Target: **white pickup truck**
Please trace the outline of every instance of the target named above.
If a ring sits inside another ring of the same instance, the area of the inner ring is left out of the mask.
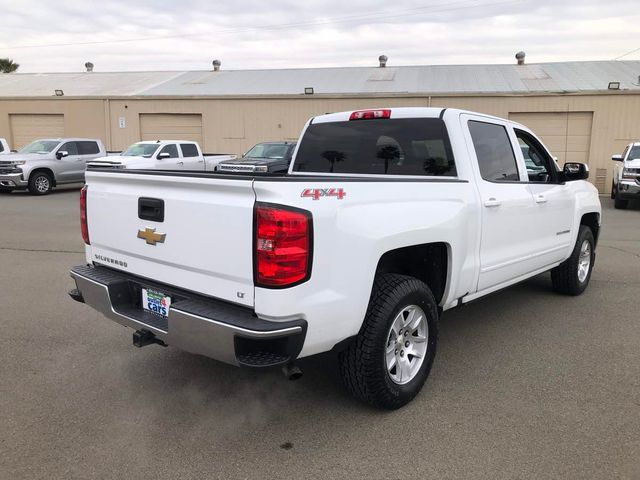
[[[612,183],[611,198],[614,199],[614,205],[616,209],[626,209],[628,205],[629,200],[640,199],[640,142],[635,142],[627,145],[622,155],[617,154],[612,156],[612,160],[618,162],[615,167]]]
[[[11,152],[9,145],[6,139],[4,138],[0,138],[0,155],[10,154]]]
[[[271,176],[145,171],[89,171],[81,199],[81,228],[86,247],[86,264],[70,270],[77,287],[69,295],[134,331],[134,345],[167,344],[235,365],[254,367],[281,365],[293,376],[295,359],[329,351],[338,352],[343,382],[356,397],[382,408],[395,409],[409,402],[420,390],[433,364],[438,336],[438,321],[442,312],[549,270],[555,292],[580,295],[589,284],[600,226],[601,207],[596,189],[587,181],[587,165],[568,162],[561,171],[539,139],[528,128],[504,119],[453,109],[427,108],[394,108],[327,114],[310,119],[302,133],[287,175]],[[522,153],[525,144],[530,158],[539,168],[529,173]]]
[[[139,169],[179,170],[202,171],[214,171],[217,164],[222,161],[237,159],[237,155],[227,154],[203,154],[198,142],[182,140],[158,140],[156,141],[143,141],[135,143],[130,146],[118,156],[111,156],[91,162],[88,166],[90,168]]]

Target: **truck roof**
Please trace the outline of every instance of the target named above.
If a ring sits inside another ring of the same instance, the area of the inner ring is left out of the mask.
[[[450,112],[455,112],[459,114],[466,114],[478,115],[495,120],[506,121],[516,124],[518,123],[506,119],[482,113],[452,108],[440,107],[377,107],[375,108],[365,108],[326,114],[314,117],[312,123],[320,123],[344,121],[349,120],[349,116],[355,111],[386,110],[391,110],[391,118],[435,118],[440,117],[445,111]]]
[[[198,144],[198,142],[186,140],[172,139],[160,139],[156,140],[151,140],[135,142],[137,144],[151,144],[172,143]]]
[[[102,142],[100,141],[102,140],[93,138],[71,137],[60,137],[56,138],[40,138],[33,141],[56,141],[60,142],[65,141],[91,141]]]

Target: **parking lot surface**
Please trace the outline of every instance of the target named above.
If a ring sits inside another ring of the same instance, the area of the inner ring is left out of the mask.
[[[258,372],[231,367],[169,347],[150,346],[139,350],[131,345],[131,331],[105,319],[91,309],[69,299],[66,293],[72,286],[67,269],[84,261],[78,216],[78,188],[66,188],[40,198],[21,193],[0,196],[0,478],[297,478],[441,479],[446,478],[640,478],[640,325],[637,305],[640,292],[640,209],[614,210],[610,199],[603,196],[603,227],[590,286],[581,297],[563,297],[552,292],[548,273],[443,315],[436,363],[422,393],[409,406],[394,412],[377,411],[352,399],[340,385],[333,358],[328,355],[301,360],[304,377],[289,383],[278,370]]]

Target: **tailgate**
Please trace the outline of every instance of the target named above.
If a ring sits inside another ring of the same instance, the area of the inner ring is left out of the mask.
[[[251,179],[203,177],[160,174],[146,174],[119,172],[88,172],[87,177],[87,210],[90,244],[88,251],[94,263],[101,264],[173,286],[248,306],[253,306],[253,260],[252,253],[254,192]],[[153,209],[163,204],[163,218],[160,222]],[[151,206],[139,213],[139,203]],[[155,221],[143,217],[155,217]]]

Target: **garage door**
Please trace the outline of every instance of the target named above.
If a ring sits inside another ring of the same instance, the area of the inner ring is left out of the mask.
[[[140,124],[141,140],[187,140],[199,142],[202,147],[202,115],[198,114],[140,114]]]
[[[64,128],[64,115],[54,114],[10,114],[10,121],[12,148],[18,149],[37,139],[46,138],[55,138],[64,137],[65,133]]]
[[[563,165],[566,161],[589,163],[589,149],[591,137],[592,117],[592,112],[524,112],[522,113],[510,113],[509,118],[528,127],[535,132],[558,159],[559,164]]]

